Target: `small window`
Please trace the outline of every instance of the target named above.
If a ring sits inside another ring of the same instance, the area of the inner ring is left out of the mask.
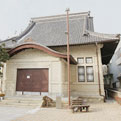
[[[78,69],[78,81],[80,82],[84,82],[85,80],[85,71],[84,66],[79,66]]]
[[[93,82],[94,80],[94,73],[93,75],[94,71],[93,73],[93,67],[91,66],[87,66],[86,68],[87,78],[87,82]]]
[[[84,58],[82,56],[81,58],[77,58],[78,65],[79,64],[83,64],[84,62]]]
[[[89,63],[93,63],[93,61],[92,57],[86,57],[86,63],[88,64]]]

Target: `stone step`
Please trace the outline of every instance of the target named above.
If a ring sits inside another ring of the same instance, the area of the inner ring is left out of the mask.
[[[4,103],[8,103],[6,102],[13,103],[24,103],[28,104],[28,103],[32,104],[41,103],[41,100],[20,100],[22,99],[18,100],[5,100],[7,99],[1,101]]]
[[[41,101],[19,101],[21,102],[14,100],[2,100],[0,103],[0,105],[7,105],[20,106],[30,106],[34,107],[41,106]]]
[[[27,103],[29,104],[21,103],[11,103],[7,102],[9,103],[5,103],[1,102],[3,103],[0,102],[0,106],[9,106],[22,107],[30,106],[31,107],[36,107],[41,106],[41,102],[40,104],[31,104]]]
[[[24,96],[20,97],[16,96],[14,97],[5,97],[4,100],[0,101],[0,105],[7,105],[20,106],[29,106],[36,107],[41,105],[42,98],[40,96],[38,97],[32,97],[34,96],[30,97],[31,96],[27,97],[29,96]]]
[[[43,99],[41,98],[43,97],[38,96],[40,97],[37,97],[31,96],[32,97],[28,96],[19,96],[21,97],[16,96],[14,97],[6,97],[3,99],[8,100],[24,100],[22,101],[27,100],[25,101],[38,100],[38,101]]]

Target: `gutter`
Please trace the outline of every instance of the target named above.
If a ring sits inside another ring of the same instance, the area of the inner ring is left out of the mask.
[[[99,68],[99,63],[98,50],[97,42],[95,43],[96,47],[96,52],[97,60],[98,72],[98,78],[99,90],[99,95],[103,97],[104,100],[102,101],[106,102],[105,99],[105,95],[102,95],[101,92],[101,86],[100,81],[101,83],[100,76],[100,68],[99,70],[100,66]]]

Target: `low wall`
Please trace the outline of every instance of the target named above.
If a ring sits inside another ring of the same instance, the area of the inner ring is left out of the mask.
[[[108,96],[112,97],[113,98],[121,105],[121,92],[111,89],[108,89]]]

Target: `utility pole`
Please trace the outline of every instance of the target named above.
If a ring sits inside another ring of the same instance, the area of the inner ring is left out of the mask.
[[[70,108],[70,55],[69,42],[69,10],[70,12],[69,8],[66,9],[67,15],[67,33],[66,31],[67,37],[67,62],[68,76],[68,105]]]

